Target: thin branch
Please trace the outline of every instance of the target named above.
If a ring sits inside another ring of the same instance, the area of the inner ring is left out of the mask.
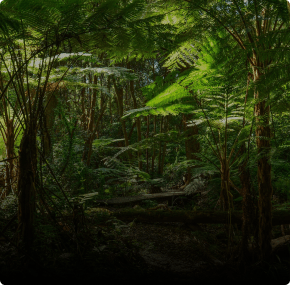
[[[3,162],[11,160],[18,158],[18,156],[12,158],[1,160],[0,162]]]
[[[50,172],[53,177],[59,188],[63,194],[71,209],[73,209],[73,207],[70,202],[62,187],[56,177],[54,173],[49,164],[45,158],[43,154],[38,147],[38,152],[39,152],[43,160],[46,164]]]

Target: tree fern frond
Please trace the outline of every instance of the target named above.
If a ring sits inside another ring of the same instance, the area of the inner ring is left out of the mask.
[[[168,68],[171,71],[178,69],[180,69],[180,67],[193,66],[194,63],[197,59],[197,52],[194,47],[192,40],[187,40],[186,42],[182,42],[178,48],[177,48],[166,57],[165,62],[163,66]]]

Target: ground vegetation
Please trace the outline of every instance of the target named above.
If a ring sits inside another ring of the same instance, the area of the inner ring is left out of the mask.
[[[253,284],[265,282],[286,284],[290,279],[290,232],[289,209],[290,205],[289,108],[289,34],[290,5],[286,0],[217,1],[185,0],[122,0],[69,0],[63,1],[3,0],[0,5],[0,281],[4,284],[15,284],[19,280],[32,284],[45,284],[69,282],[116,281],[179,282]]]

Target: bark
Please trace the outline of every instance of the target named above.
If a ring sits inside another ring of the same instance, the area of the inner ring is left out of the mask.
[[[230,170],[227,157],[226,156],[226,149],[224,149],[223,159],[221,161],[221,186],[220,201],[221,209],[226,212],[228,213],[228,219],[229,223],[226,224],[225,229],[229,238],[228,237],[228,241],[227,254],[229,258],[233,258],[233,239],[234,231],[232,219],[233,203],[233,197],[230,191]]]
[[[122,87],[119,86],[118,87],[115,79],[113,79],[113,82],[116,96],[118,108],[119,118],[120,116],[122,130],[125,141],[125,145],[126,147],[129,146],[129,141],[126,128],[126,121],[121,119],[124,114],[124,106],[123,102],[124,92]],[[132,156],[130,151],[128,151],[128,156],[130,160]]]
[[[45,122],[44,133],[44,155],[47,156],[51,153],[52,149],[51,138],[50,134],[54,125],[55,117],[54,111],[57,106],[57,98],[55,92],[59,91],[60,87],[58,82],[56,83],[51,84],[47,87],[46,91],[48,94],[48,101],[45,108],[44,113]]]
[[[159,144],[159,148],[158,161],[158,175],[159,175],[163,174],[161,172],[162,156],[162,143],[160,140]],[[160,128],[160,133],[164,132],[163,131],[163,123],[164,119],[165,118],[161,117]]]
[[[3,97],[2,103],[3,103],[2,107],[2,111],[4,122],[5,128],[2,124],[3,128],[2,130],[1,128],[1,133],[3,138],[6,150],[6,157],[7,161],[5,169],[5,174],[1,180],[1,184],[3,184],[3,189],[4,187],[6,188],[4,192],[2,194],[0,198],[4,198],[11,193],[12,189],[13,179],[14,173],[14,162],[13,157],[15,157],[14,152],[15,135],[14,122],[14,117],[10,118],[9,114],[8,113],[8,108],[6,100]],[[3,86],[2,82],[1,83]],[[6,126],[6,131],[5,129]]]
[[[13,179],[14,173],[13,175],[14,163],[13,157],[15,157],[14,152],[15,135],[14,130],[14,121],[13,117],[12,119],[7,118],[6,127],[6,149],[7,157],[8,161],[6,165],[6,196],[10,194],[12,190]]]
[[[4,172],[0,171],[0,186],[1,192],[0,196],[0,200],[4,199],[6,196],[6,194],[1,188],[3,188],[4,190],[5,186],[5,176]]]
[[[255,98],[257,102],[255,106],[256,125],[256,141],[259,159],[258,162],[258,170],[259,208],[259,243],[261,258],[266,259],[271,254],[272,222],[272,205],[271,200],[273,192],[271,178],[271,165],[269,160],[270,152],[270,140],[271,134],[269,122],[270,114],[270,106],[266,104],[266,99],[261,99],[257,90],[255,92]],[[262,75],[257,67],[253,67],[253,76],[254,82],[257,82]]]
[[[253,233],[254,239],[256,243],[258,240],[258,225],[257,206],[255,202],[254,197],[252,194],[252,187],[250,179],[250,174],[249,169],[245,166],[247,166],[247,158],[239,168],[240,172],[240,179],[242,186],[242,195],[243,199],[242,204],[243,213],[242,220],[242,237],[240,255],[240,262],[244,263],[248,262],[251,256],[249,250],[250,234]],[[246,149],[245,145],[243,145],[241,150],[242,154],[245,153]]]
[[[201,223],[206,224],[228,224],[228,213],[223,211],[185,211],[181,210],[167,211],[142,210],[127,209],[123,209],[113,213],[117,218],[126,221],[133,221],[136,217],[137,221],[153,223],[158,222],[179,222],[191,224]],[[277,225],[282,224],[286,220],[290,223],[290,218],[289,211],[273,211],[273,219]],[[242,211],[233,211],[231,214],[231,223],[241,225],[242,223]]]
[[[37,162],[36,128],[34,124],[30,124],[29,128],[25,130],[21,142],[19,152],[19,159],[18,190],[18,234],[19,242],[23,242],[24,246],[29,250],[33,244],[34,236],[34,219],[36,206],[35,201],[36,196],[35,189],[35,185]]]
[[[149,172],[149,151],[147,147],[146,149],[146,170],[148,174]],[[147,140],[149,138],[149,134],[150,120],[150,115],[148,115],[146,119],[147,125],[146,136]]]
[[[130,83],[130,91],[133,101],[133,105],[136,110],[138,107],[136,98],[135,94],[134,81],[131,80]],[[139,143],[142,139],[141,130],[141,122],[140,118],[136,118],[137,136],[137,140]],[[142,152],[138,150],[138,166],[141,171],[142,169]]]
[[[86,128],[86,122],[85,105],[85,88],[82,88],[81,91],[81,108],[82,112],[81,121],[82,129],[85,130]],[[84,83],[86,82],[86,76],[83,77]]]
[[[181,196],[185,196],[185,193],[181,191],[177,191],[178,192],[153,193],[155,194],[142,194],[134,196],[128,197],[118,197],[107,200],[95,200],[95,202],[101,205],[111,205],[109,206],[118,205],[123,205],[121,206],[129,205],[146,200],[150,199],[158,201],[163,201],[167,200],[168,201],[168,205],[172,205],[172,201],[177,197]],[[199,195],[199,193],[193,193],[191,197],[193,197],[197,195]]]
[[[88,137],[85,143],[83,157],[83,162],[84,160],[86,164],[89,165],[90,159],[90,149],[92,148],[93,136],[94,136],[93,132],[94,126],[95,113],[96,103],[97,91],[95,88],[93,91],[93,97],[91,101],[90,110],[88,121],[87,129]],[[97,80],[97,76],[94,76],[94,84],[97,84],[98,78]]]
[[[112,102],[110,97],[109,100],[109,107],[110,121],[111,126],[113,123],[112,107]]]
[[[153,178],[154,173],[154,169],[155,155],[155,144],[154,142],[152,150],[151,167],[151,175]],[[156,124],[157,118],[158,117],[154,116],[153,127],[153,136],[155,136],[156,132]],[[152,69],[153,81],[155,81],[156,77],[155,70],[154,61],[153,59]],[[148,168],[150,167],[147,167],[147,173],[149,173],[148,171],[149,169]],[[147,150],[146,155],[148,152]],[[149,157],[149,154],[148,155]]]
[[[136,121],[135,121],[132,126],[130,130],[128,135],[128,139],[130,140],[133,133],[133,131],[136,125]]]
[[[233,197],[231,193],[230,192],[230,171],[227,159],[225,159],[222,161],[221,168],[221,192],[220,196],[221,206],[222,210],[227,211],[232,210],[233,208]]]
[[[95,136],[100,122],[103,116],[106,109],[107,103],[107,101],[103,101],[103,105],[100,108],[99,115],[97,120],[95,123],[94,129],[90,132],[89,136],[85,143],[84,151],[82,160],[88,165],[90,164],[90,162],[92,151],[92,147],[93,141]]]
[[[166,150],[166,145],[167,147],[166,141],[163,145],[162,153],[162,157],[160,170],[160,174],[163,175],[164,167],[165,160]]]
[[[86,160],[84,155],[83,159],[85,161],[88,166],[90,163],[91,156],[92,152],[92,144],[98,128],[100,122],[103,116],[106,109],[106,101],[102,104],[104,104],[101,108],[100,113],[96,122],[95,127],[85,145],[85,149],[87,149],[87,156]]]
[[[187,133],[187,139],[185,142],[186,159],[189,160],[199,160],[199,159],[195,154],[200,152],[200,145],[199,143],[193,136],[198,134],[198,126],[188,127],[186,126],[186,122],[191,119],[192,119],[192,115],[183,115],[183,121],[184,129]],[[191,178],[191,171],[192,167],[189,167],[187,170],[185,185],[189,185]]]
[[[155,144],[154,142],[152,149],[151,167],[151,174],[153,177],[154,170],[155,154]],[[156,120],[157,120],[156,116],[154,116],[154,120],[153,133],[153,137],[156,133]]]
[[[165,142],[164,141],[162,145],[162,142],[160,141],[159,147],[159,151],[158,168],[158,173],[159,175],[163,175],[164,165],[165,160],[166,150],[167,143]],[[162,116],[160,128],[160,133],[168,131],[168,117],[163,118]]]
[[[242,238],[240,252],[240,261],[243,266],[250,260],[251,256],[249,249],[250,237],[250,233],[253,232],[254,240],[255,244],[258,245],[258,221],[257,204],[253,194],[252,193],[252,188],[249,168],[247,167],[249,158],[247,154],[247,149],[245,143],[243,143],[240,149],[240,155],[246,157],[239,167],[239,176],[242,187],[241,194],[243,198],[242,203],[243,214],[242,221],[243,221],[242,228]],[[252,75],[248,73],[247,85],[247,89],[245,97],[245,109],[247,104],[248,92],[248,88],[250,80],[252,79]],[[243,127],[245,127],[245,115],[243,121]]]
[[[160,140],[159,145],[158,164],[158,171],[157,169],[158,176],[161,176],[163,173],[164,165],[166,150],[166,142],[162,143]],[[161,186],[152,184],[149,193],[152,194],[157,193],[162,193]],[[165,118],[163,117],[161,118],[160,127],[160,133],[162,133],[165,129]],[[152,176],[154,177],[154,172]],[[149,158],[148,159],[149,161]]]

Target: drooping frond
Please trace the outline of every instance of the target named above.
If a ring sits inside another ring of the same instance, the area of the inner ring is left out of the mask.
[[[197,53],[196,49],[193,44],[192,40],[189,40],[185,42],[182,42],[178,48],[177,48],[166,57],[165,61],[166,62],[162,65],[172,71],[177,70],[181,68],[185,68],[189,66],[193,66],[195,62],[197,59]]]
[[[169,104],[171,105],[167,105],[160,107],[153,107],[147,106],[142,108],[136,109],[132,109],[126,112],[126,114],[121,118],[124,119],[128,117],[134,117],[136,118],[140,116],[146,116],[151,115],[156,116],[160,115],[164,116],[171,115],[177,115],[181,113],[189,113],[193,112],[193,106],[189,104]]]

